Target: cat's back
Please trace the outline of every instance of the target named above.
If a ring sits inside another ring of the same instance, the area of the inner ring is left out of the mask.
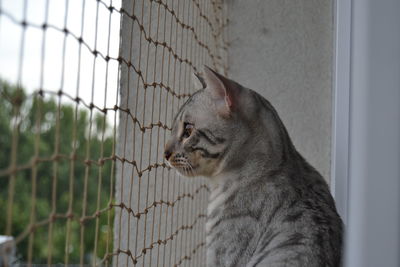
[[[211,198],[208,209],[207,234],[209,251],[222,262],[235,262],[239,265],[225,265],[218,263],[214,266],[274,266],[274,262],[281,264],[276,266],[340,266],[342,223],[336,211],[334,203],[326,183],[320,175],[312,167],[290,168],[286,167],[272,171],[264,171],[260,169],[248,176],[245,181],[234,183],[227,188],[219,188]],[[235,259],[223,249],[233,244],[243,252]]]
[[[259,239],[248,266],[274,266],[273,262],[285,263],[289,266],[340,266],[342,239],[342,222],[337,212],[328,187],[321,175],[301,159],[297,167],[288,167],[272,172],[267,172],[250,187],[248,192],[254,192],[260,200],[255,203],[265,203],[257,208],[264,211],[260,218]]]

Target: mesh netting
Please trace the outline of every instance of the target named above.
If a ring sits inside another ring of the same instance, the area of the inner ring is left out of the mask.
[[[195,89],[190,78],[206,64],[226,74],[227,70],[226,32],[227,16],[225,6],[218,0],[145,0],[119,1],[105,0],[21,1],[1,0],[0,5],[0,212],[0,234],[14,237],[17,250],[15,262],[22,264],[50,264],[170,266],[203,266],[205,261],[204,228],[208,187],[204,180],[182,178],[169,168],[162,157],[163,149],[169,134],[174,114]]]

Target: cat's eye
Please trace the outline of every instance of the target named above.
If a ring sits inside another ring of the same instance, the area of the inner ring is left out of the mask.
[[[191,133],[192,134],[194,127],[192,124],[188,123],[184,123],[184,127],[182,136],[183,138],[187,138],[190,137]]]

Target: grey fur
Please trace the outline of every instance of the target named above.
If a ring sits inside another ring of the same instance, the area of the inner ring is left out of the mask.
[[[183,106],[175,118],[171,137],[166,147],[166,156],[170,164],[185,176],[205,176],[209,178],[212,189],[209,202],[206,228],[207,234],[207,266],[310,266],[340,266],[342,242],[343,226],[326,182],[316,170],[306,162],[293,145],[276,111],[268,101],[258,94],[206,68],[205,73],[205,81],[207,88],[199,90]]]

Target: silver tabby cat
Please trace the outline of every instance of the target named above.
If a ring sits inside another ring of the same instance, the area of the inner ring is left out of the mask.
[[[205,67],[204,78],[198,77],[204,88],[192,95],[182,107],[175,118],[170,139],[167,143],[164,156],[173,167],[184,176],[204,176],[209,178],[212,190],[209,201],[206,227],[207,267],[229,266],[302,266],[306,267],[321,266],[340,266],[343,228],[328,186],[320,174],[306,162],[293,145],[284,126],[275,110],[268,101],[257,93]]]

